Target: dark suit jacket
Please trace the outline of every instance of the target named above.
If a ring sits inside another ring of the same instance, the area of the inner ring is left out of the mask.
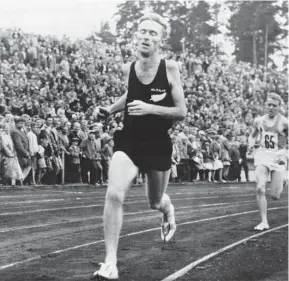
[[[16,129],[11,132],[11,137],[14,143],[15,148],[17,155],[19,163],[22,168],[30,165],[30,161],[29,146],[28,138],[26,134],[17,129]]]

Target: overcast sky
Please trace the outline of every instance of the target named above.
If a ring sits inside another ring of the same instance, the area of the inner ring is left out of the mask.
[[[106,21],[112,18],[116,10],[117,5],[125,0],[5,0],[1,0],[0,17],[0,28],[12,28],[16,27],[20,28],[25,32],[30,32],[38,34],[50,34],[60,37],[65,34],[72,39],[82,39],[87,37],[91,32],[99,29],[101,21]],[[222,49],[228,54],[232,54],[234,47],[224,35],[218,35],[217,42],[222,45]],[[222,31],[225,31],[224,25],[230,16],[229,10],[222,10],[219,15],[219,19],[223,24]],[[208,1],[212,5],[212,1]],[[225,0],[218,0],[222,2]]]
[[[112,17],[116,10],[117,3],[123,2],[124,1],[108,0],[8,0],[1,4],[0,15],[0,27],[4,28],[19,27],[26,32],[32,32],[40,34],[52,34],[58,36],[67,35],[73,39],[80,38],[84,38],[94,30],[98,29],[102,20],[107,20]]]

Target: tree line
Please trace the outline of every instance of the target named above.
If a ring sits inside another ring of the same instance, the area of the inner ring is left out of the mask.
[[[227,31],[225,36],[229,37],[234,44],[235,48],[234,54],[237,61],[246,61],[255,64],[264,64],[270,55],[279,50],[283,50],[288,47],[281,44],[282,40],[288,36],[288,4],[287,0],[279,1],[234,1],[216,2],[212,5],[205,1],[192,1],[188,0],[178,1],[152,0],[154,1],[128,1],[118,4],[116,15],[118,19],[116,27],[116,35],[111,34],[108,24],[103,24],[98,36],[105,41],[113,42],[118,38],[122,38],[123,41],[128,42],[132,40],[136,27],[136,20],[143,15],[143,11],[152,11],[160,14],[168,19],[171,29],[170,38],[165,46],[175,52],[180,52],[185,48],[197,54],[203,53],[209,55],[213,53],[222,53],[222,48],[212,42],[211,38],[219,34],[222,23],[220,15],[221,9],[225,7],[229,10],[231,15],[226,25]],[[288,60],[288,55],[284,54],[285,60]]]

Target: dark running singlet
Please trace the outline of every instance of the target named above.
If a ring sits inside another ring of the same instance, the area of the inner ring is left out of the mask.
[[[172,99],[170,86],[168,80],[166,70],[166,65],[165,60],[161,59],[156,75],[152,82],[150,84],[146,85],[140,82],[136,74],[135,67],[135,61],[131,65],[129,78],[128,85],[128,92],[123,123],[124,125],[124,130],[133,134],[137,138],[144,138],[148,137],[152,134],[156,136],[157,135],[165,135],[172,125],[172,120],[166,119],[160,116],[153,115],[137,116],[132,116],[128,114],[127,104],[135,100],[140,100],[146,103],[168,107],[173,107],[174,103]]]
[[[114,151],[121,151],[127,154],[137,167],[138,167],[144,172],[151,170],[166,171],[170,169],[171,165],[172,143],[167,130],[171,128],[173,121],[156,115],[134,116],[129,115],[128,112],[127,104],[135,100],[140,100],[146,103],[168,107],[173,107],[174,103],[172,99],[170,86],[167,77],[165,60],[161,60],[155,78],[150,84],[146,85],[142,84],[137,77],[135,70],[135,61],[131,66],[128,84],[128,91],[125,109],[125,113],[123,123],[124,125],[122,131],[116,131],[114,135],[115,143]]]

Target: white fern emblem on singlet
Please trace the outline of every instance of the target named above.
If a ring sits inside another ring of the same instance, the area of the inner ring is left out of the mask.
[[[150,100],[154,102],[158,102],[162,100],[166,97],[166,92],[163,93],[158,95],[151,95],[151,99]]]

